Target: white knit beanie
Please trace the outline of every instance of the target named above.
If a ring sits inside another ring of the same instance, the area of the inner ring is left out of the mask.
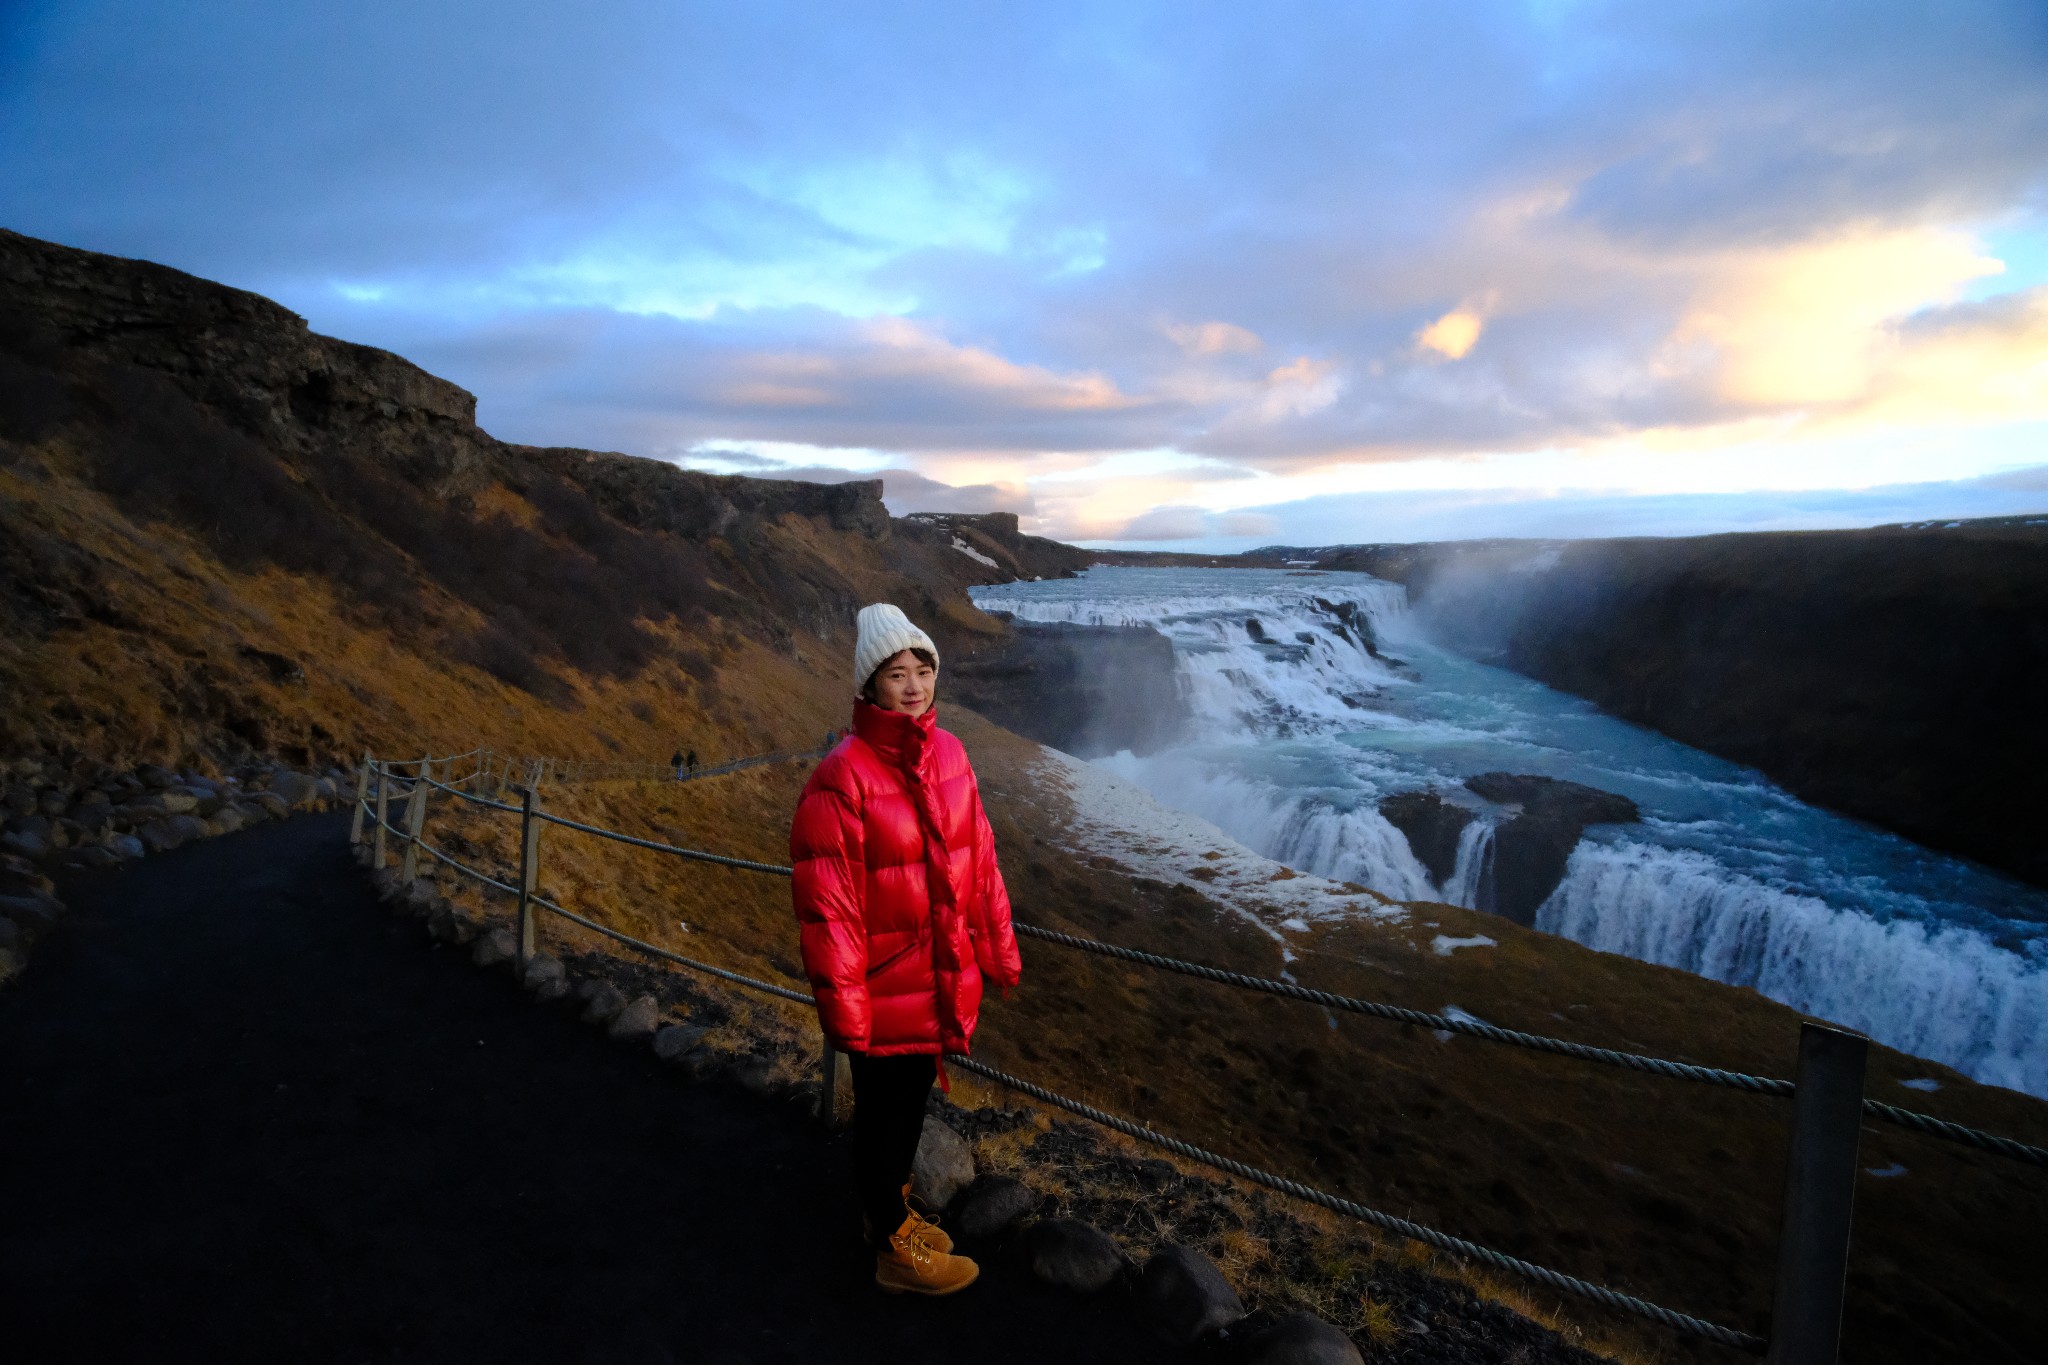
[[[936,668],[938,651],[930,636],[911,622],[899,608],[892,604],[878,603],[863,607],[857,618],[858,635],[854,659],[854,688],[858,695],[880,664],[906,649],[921,649],[931,653]]]

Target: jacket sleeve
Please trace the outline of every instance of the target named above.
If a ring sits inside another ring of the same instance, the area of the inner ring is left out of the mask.
[[[819,769],[800,800],[792,828],[793,897],[805,970],[814,992],[821,1029],[834,1047],[850,1052],[865,1052],[870,1044],[871,1016],[866,981],[865,870],[860,800],[844,774]]]
[[[985,979],[1004,989],[1014,987],[1021,978],[1021,959],[1012,922],[1011,906],[996,853],[994,836],[977,788],[974,794],[976,882],[979,893],[975,898],[978,918],[975,945],[976,962]]]

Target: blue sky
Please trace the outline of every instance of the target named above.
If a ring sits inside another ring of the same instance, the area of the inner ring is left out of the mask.
[[[335,7],[0,3],[0,226],[169,265],[277,297],[325,332],[393,349],[477,392],[481,421],[505,439],[618,449],[730,472],[833,478],[882,473],[896,508],[1016,509],[1034,530],[1088,542],[1224,546],[1505,534],[1660,533],[2048,510],[2048,351],[2048,7],[2032,4],[1472,4],[604,5],[365,3]]]

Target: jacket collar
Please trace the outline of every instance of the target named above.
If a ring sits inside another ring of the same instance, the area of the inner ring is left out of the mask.
[[[928,744],[936,729],[937,713],[936,702],[918,718],[883,709],[859,698],[854,705],[853,728],[857,736],[890,765],[914,772],[919,768]]]

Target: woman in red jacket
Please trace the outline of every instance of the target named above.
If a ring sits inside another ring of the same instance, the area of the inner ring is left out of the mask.
[[[958,738],[937,727],[933,701],[939,651],[894,605],[875,603],[858,614],[853,731],[822,761],[800,798],[792,830],[793,892],[804,961],[824,1035],[849,1056],[855,1103],[855,1177],[864,1213],[877,1240],[877,1285],[890,1292],[950,1294],[974,1282],[975,1262],[950,1253],[950,1238],[907,1206],[910,1171],[942,1052],[968,1052],[985,980],[1008,990],[1022,972],[1007,896],[972,767]]]

